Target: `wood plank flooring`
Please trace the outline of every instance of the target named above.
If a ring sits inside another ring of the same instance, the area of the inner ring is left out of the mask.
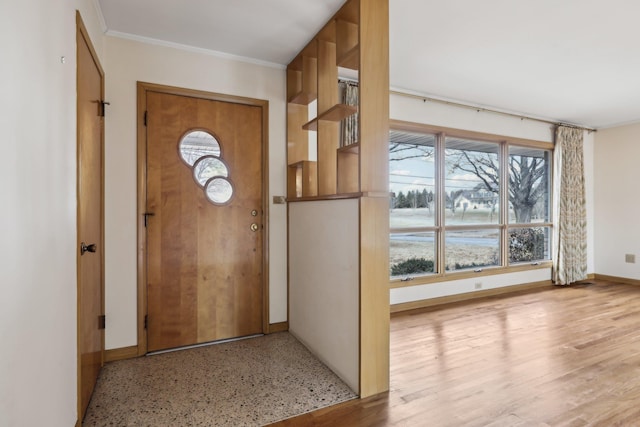
[[[640,426],[640,287],[593,280],[586,284],[522,292],[398,314],[391,318],[391,389],[388,393],[327,408],[274,424],[278,426],[552,426]]]

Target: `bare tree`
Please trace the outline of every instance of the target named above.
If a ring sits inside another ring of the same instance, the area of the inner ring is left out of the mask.
[[[513,207],[516,221],[522,223],[531,222],[534,207],[546,193],[547,182],[546,165],[545,159],[539,157],[511,155],[508,162],[509,172],[509,201]],[[496,194],[499,194],[499,169],[496,157],[486,153],[470,155],[468,151],[460,150],[449,168],[453,171],[458,170],[471,173],[477,176],[481,182],[480,186]]]
[[[545,160],[543,158],[524,156],[510,156],[509,161],[510,174],[509,175],[509,198],[514,208],[514,212],[516,217],[516,221],[525,223],[531,222],[533,209],[541,198],[547,193],[547,177]]]
[[[400,143],[391,143],[389,147],[389,161],[400,161],[413,158],[433,158],[434,148],[430,146],[416,145],[409,144],[398,142]]]
[[[510,203],[513,207],[516,221],[522,223],[531,222],[535,206],[547,192],[547,160],[541,157],[510,155],[508,160],[509,176],[508,195]],[[485,189],[497,195],[499,194],[499,172],[498,161],[495,155],[474,152],[471,156],[467,150],[456,150],[457,153],[450,167],[451,172],[457,170],[472,173],[481,180],[476,190]],[[414,158],[433,158],[435,149],[431,146],[400,143],[390,143],[389,153],[391,162]],[[451,193],[451,211],[455,213],[455,201],[462,193],[455,194]],[[492,215],[495,210],[495,203],[492,203]]]

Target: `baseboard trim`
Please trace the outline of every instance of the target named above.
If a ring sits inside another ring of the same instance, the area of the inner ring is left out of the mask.
[[[289,326],[288,321],[284,321],[286,322],[281,322],[277,323],[269,324],[269,327],[268,334],[287,331],[289,330]]]
[[[541,281],[522,284],[479,291],[465,293],[422,300],[404,303],[392,304],[390,310],[392,314],[418,309],[448,304],[465,301],[487,297],[517,292],[542,288],[551,288],[554,283],[550,280]]]
[[[640,280],[636,279],[627,278],[607,275],[595,274],[594,280],[599,280],[619,283],[640,286]]]
[[[105,350],[105,362],[111,362],[121,360],[134,358],[138,357],[138,346],[131,346],[127,347]]]

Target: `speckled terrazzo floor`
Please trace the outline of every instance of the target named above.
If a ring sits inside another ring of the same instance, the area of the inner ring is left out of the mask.
[[[110,363],[106,364],[101,373],[83,423],[84,426],[259,426],[355,398],[356,396],[338,377],[319,361],[289,333],[283,332],[249,339]]]

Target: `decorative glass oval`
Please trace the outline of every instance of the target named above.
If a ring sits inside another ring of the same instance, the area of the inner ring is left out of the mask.
[[[184,162],[191,166],[193,166],[198,159],[204,156],[213,156],[220,157],[221,153],[220,143],[209,133],[204,131],[191,131],[182,138],[179,144],[179,149],[180,155]]]
[[[208,180],[205,186],[205,193],[207,197],[212,203],[220,205],[228,203],[231,199],[233,195],[233,187],[231,183],[227,178],[223,177],[215,177]]]
[[[209,179],[215,177],[229,177],[228,169],[223,160],[215,156],[210,155],[199,158],[195,163],[193,167],[193,176],[200,186],[204,187]]]

